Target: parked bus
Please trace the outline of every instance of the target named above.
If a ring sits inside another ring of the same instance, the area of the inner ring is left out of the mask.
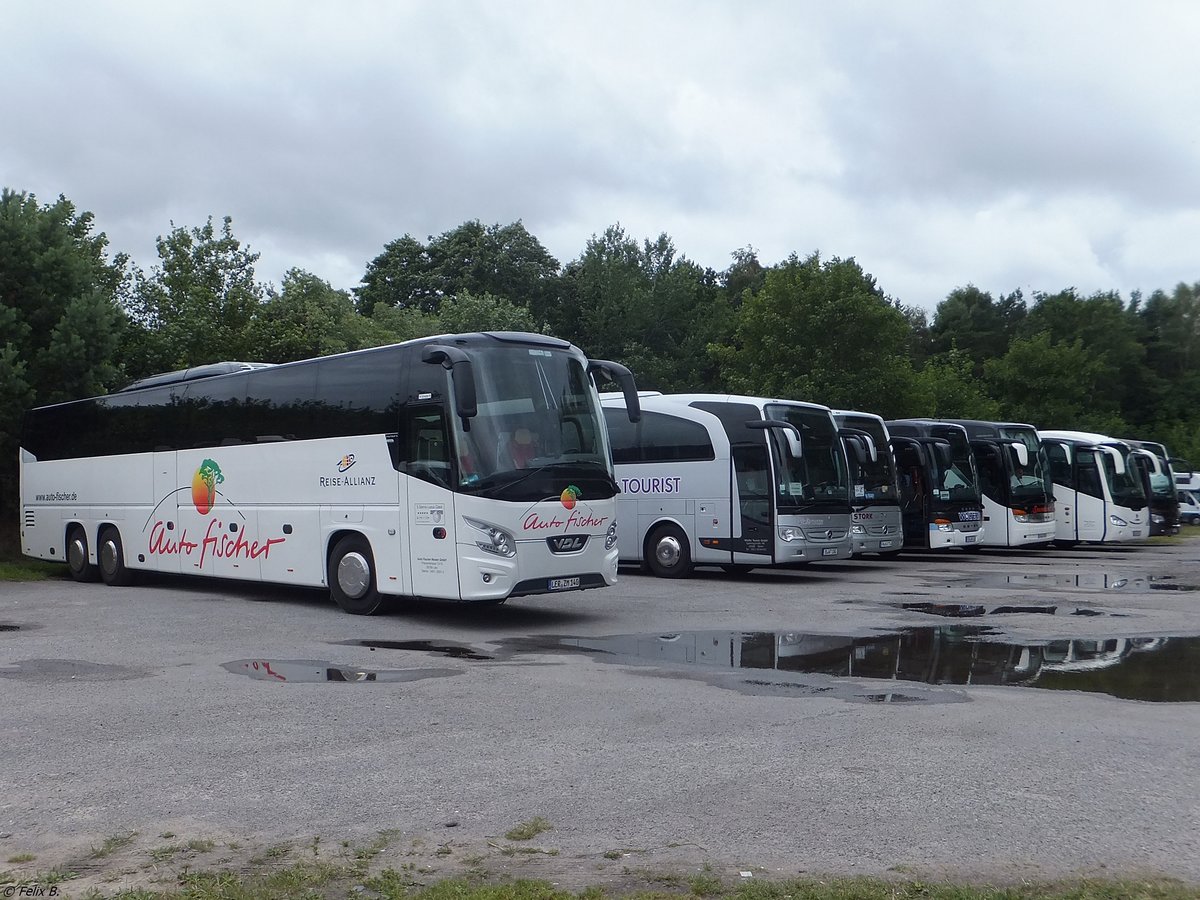
[[[974,458],[965,429],[960,425],[933,420],[890,420],[886,424],[891,436],[899,476],[905,549],[977,548],[983,532],[983,507]]]
[[[138,569],[327,587],[347,613],[374,614],[387,594],[499,603],[510,597],[609,586],[617,578],[616,483],[593,378],[619,381],[628,396],[628,418],[638,418],[637,395],[627,368],[589,359],[569,342],[534,334],[492,333],[444,336],[264,368],[229,363],[154,377],[107,396],[33,409],[25,417],[20,456],[23,553],[39,559],[64,561],[75,579],[126,585]]]
[[[945,420],[964,426],[974,454],[979,478],[983,508],[983,533],[979,542],[986,546],[1012,547],[1051,543],[1056,537],[1054,492],[1044,448],[1034,427],[1027,424],[973,420]]]
[[[1175,486],[1174,460],[1170,457],[1164,445],[1156,442],[1121,439],[1134,449],[1134,466],[1146,489],[1150,505],[1150,535],[1177,534],[1180,529],[1180,509]]]
[[[697,565],[719,565],[730,571],[847,558],[850,554],[847,461],[837,427],[827,407],[801,402],[753,397],[703,394],[669,395],[641,394],[641,420],[633,424],[627,415],[627,396],[601,395],[621,491],[617,506],[619,519],[626,524],[619,538],[620,560],[642,563],[659,577],[684,577]]]
[[[899,553],[903,543],[903,528],[897,472],[889,434],[882,417],[868,412],[845,410],[832,410],[835,421],[843,432],[857,433],[863,437],[858,457],[853,451],[846,453],[851,467],[851,545],[854,554],[877,553],[883,556],[893,556]]]
[[[1038,434],[1046,449],[1056,500],[1056,542],[1068,546],[1080,542],[1117,542],[1144,538],[1149,535],[1148,504],[1144,486],[1132,468],[1131,449],[1127,444],[1099,434],[1071,431],[1039,430]]]

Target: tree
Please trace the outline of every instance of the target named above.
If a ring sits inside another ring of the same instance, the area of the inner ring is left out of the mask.
[[[732,324],[732,312],[714,273],[676,254],[673,243],[665,233],[640,245],[617,224],[589,240],[582,256],[566,266],[564,297],[570,297],[571,311],[564,316],[560,336],[574,341],[592,356],[620,361],[632,369],[641,387],[663,390],[702,390],[716,386],[718,371],[707,351],[708,344],[725,338]]]
[[[255,360],[270,362],[284,362],[344,352],[368,346],[373,334],[369,323],[359,314],[349,293],[332,287],[328,282],[300,269],[294,268],[285,273],[279,293],[269,288],[266,299],[256,310],[249,329],[248,341],[255,349]]]
[[[795,255],[769,271],[760,292],[744,298],[733,341],[713,349],[731,386],[745,393],[813,401],[833,406],[873,411],[887,418],[904,413],[912,408],[915,387],[914,374],[906,352],[911,330],[908,321],[853,259],[832,259],[823,263],[816,252],[802,260]]]
[[[917,386],[914,407],[904,414],[912,416],[992,420],[1000,415],[1000,404],[988,394],[987,387],[974,373],[974,364],[965,351],[954,349],[929,358],[916,377]]]
[[[234,236],[230,217],[226,216],[218,233],[210,216],[205,225],[189,230],[175,225],[166,237],[159,236],[156,243],[161,266],[149,276],[136,269],[129,311],[137,328],[126,346],[133,374],[142,375],[225,360],[252,359],[258,354],[250,336],[250,326],[264,297],[264,288],[255,281],[254,265],[258,258]]]
[[[965,352],[974,362],[976,375],[981,374],[986,360],[1003,356],[1027,313],[1022,293],[1018,290],[995,301],[990,294],[969,284],[954,290],[938,305],[930,331],[930,345],[933,352],[944,353],[956,347]]]
[[[1081,430],[1112,434],[1121,434],[1127,429],[1118,405],[1103,383],[1108,371],[1105,361],[1088,350],[1080,338],[1056,342],[1049,333],[1043,332],[1032,337],[1015,339],[1004,356],[986,363],[985,380],[1000,403],[1001,415],[1011,420],[1030,423],[1039,428]]]
[[[17,455],[18,429],[25,408],[100,394],[121,377],[114,356],[125,321],[117,299],[125,283],[126,258],[119,254],[110,262],[107,257],[107,239],[103,233],[93,234],[93,215],[79,212],[61,195],[55,203],[39,206],[33,195],[6,189],[0,190],[0,512],[9,513],[16,494],[13,466]]]
[[[465,333],[483,331],[504,331],[537,332],[538,328],[530,311],[526,308],[512,303],[508,299],[487,293],[478,295],[464,292],[443,302],[438,316],[442,331],[449,333]]]
[[[437,312],[445,299],[462,293],[491,294],[505,299],[518,306],[530,308],[537,319],[544,321],[556,292],[559,264],[519,221],[506,226],[494,225],[485,227],[477,220],[471,220],[435,238],[431,236],[427,246],[408,234],[386,245],[384,252],[369,263],[361,286],[356,292],[360,311],[370,316],[381,306],[418,309],[431,313]]]

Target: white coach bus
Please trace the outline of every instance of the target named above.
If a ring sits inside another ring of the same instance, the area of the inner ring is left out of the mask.
[[[1073,431],[1039,430],[1038,434],[1047,454],[1057,510],[1056,543],[1072,545],[1078,542],[1119,542],[1149,537],[1149,505],[1144,486],[1134,470],[1131,459],[1132,449],[1126,444],[1103,435]]]
[[[622,561],[641,562],[659,577],[684,577],[696,565],[720,565],[728,571],[847,558],[850,554],[847,462],[837,427],[827,407],[792,401],[740,396],[699,394],[673,395],[641,394],[641,420],[633,424],[627,414],[627,397],[609,394],[601,395],[620,489],[618,515],[623,524],[619,546]]]
[[[106,396],[35,409],[26,414],[20,452],[22,549],[27,556],[66,562],[72,577],[121,586],[142,570],[327,587],[346,612],[372,615],[390,595],[499,603],[510,597],[612,585],[617,573],[616,485],[594,377],[617,381],[629,399],[628,416],[637,419],[637,395],[627,368],[589,359],[569,342],[534,334],[488,333],[443,336],[305,361],[271,366],[227,363],[153,377]]]
[[[868,412],[845,410],[832,410],[835,421],[844,432],[861,435],[866,446],[858,457],[853,452],[846,454],[851,466],[851,540],[853,553],[877,553],[888,558],[899,554],[904,540],[897,471],[889,433],[882,417]]]

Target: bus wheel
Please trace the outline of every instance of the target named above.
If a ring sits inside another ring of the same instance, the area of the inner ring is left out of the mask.
[[[87,538],[84,530],[81,526],[75,525],[68,531],[66,549],[68,569],[72,578],[79,582],[95,582],[99,576],[98,566],[89,563]]]
[[[336,603],[346,612],[357,615],[373,615],[383,607],[384,598],[377,590],[373,558],[368,541],[359,535],[349,535],[338,541],[330,557],[328,575],[331,594]]]
[[[125,566],[122,541],[118,530],[114,527],[109,526],[100,531],[98,547],[99,573],[104,583],[109,586],[125,586],[133,583],[134,573]]]
[[[658,577],[669,578],[687,577],[692,570],[692,562],[687,538],[679,527],[671,524],[665,524],[654,530],[647,543],[646,559],[652,573]]]

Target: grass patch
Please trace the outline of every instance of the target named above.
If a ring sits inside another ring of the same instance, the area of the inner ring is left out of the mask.
[[[37,857],[31,853],[21,853],[12,856],[7,859],[7,864],[20,864],[34,861]]]
[[[93,847],[89,858],[95,860],[102,859],[130,845],[133,841],[137,833],[132,831],[126,833],[116,834],[106,838],[100,847]]]
[[[548,821],[540,816],[526,822],[522,823],[514,827],[504,834],[505,838],[511,841],[529,841],[538,835],[550,830],[552,827]]]
[[[200,853],[204,853],[211,852],[216,846],[214,840],[204,839],[193,839],[188,841],[186,845],[187,849]]]
[[[56,578],[61,579],[67,577],[67,570],[62,564],[18,557],[14,557],[0,561],[0,581],[13,582],[23,582],[40,581]]]

